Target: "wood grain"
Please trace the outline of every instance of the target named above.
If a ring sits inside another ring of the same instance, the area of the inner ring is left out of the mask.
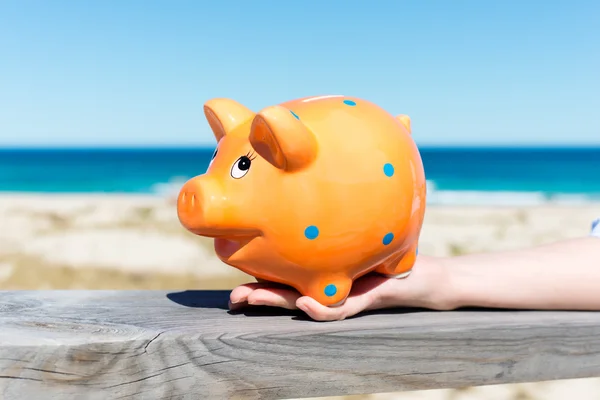
[[[542,312],[471,310],[444,312],[398,310],[366,314],[340,322],[314,322],[297,313],[265,308],[232,315],[227,310],[227,291],[11,291],[0,293],[0,399],[273,399],[358,394],[600,376],[600,312]]]

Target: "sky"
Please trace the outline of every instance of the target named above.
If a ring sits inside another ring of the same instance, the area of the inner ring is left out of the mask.
[[[201,108],[212,97],[231,97],[257,112],[262,108],[299,97],[335,94],[354,96],[375,102],[393,114],[408,114],[412,119],[413,136],[418,145],[436,146],[459,145],[600,145],[600,1],[476,1],[328,0],[278,1],[92,0],[86,1],[4,0],[0,2],[0,146],[212,146],[215,142]]]

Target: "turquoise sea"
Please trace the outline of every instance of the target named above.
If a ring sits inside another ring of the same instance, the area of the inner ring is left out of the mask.
[[[430,203],[461,204],[519,204],[540,203],[549,201],[579,203],[600,199],[600,147],[592,148],[454,148],[424,147],[420,149],[428,181],[428,199]],[[0,149],[0,192],[106,193],[163,193],[176,191],[184,181],[205,171],[214,149],[210,148],[154,148],[150,149]]]

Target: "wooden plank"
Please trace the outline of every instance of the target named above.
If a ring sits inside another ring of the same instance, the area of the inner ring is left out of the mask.
[[[228,291],[178,292],[147,291],[0,291],[0,399],[143,399],[181,398],[208,399],[274,399],[385,392],[600,376],[600,312],[542,312],[471,310],[448,312],[394,310],[369,314],[338,322],[317,322],[304,318],[302,314],[272,309],[260,309],[232,315],[227,310]]]

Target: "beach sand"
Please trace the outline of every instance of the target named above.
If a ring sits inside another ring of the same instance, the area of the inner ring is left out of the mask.
[[[2,194],[0,198],[0,289],[8,290],[23,289],[230,289],[253,278],[219,261],[214,254],[211,241],[191,234],[182,228],[177,219],[173,200],[153,196],[89,195],[48,195]],[[589,234],[591,220],[600,216],[600,205],[565,206],[545,205],[536,207],[446,206],[428,206],[419,249],[421,254],[442,256],[520,248]],[[428,399],[491,399],[564,399],[571,397],[579,400],[596,399],[600,394],[600,378],[447,390],[440,390],[361,396],[345,396],[344,399]]]

